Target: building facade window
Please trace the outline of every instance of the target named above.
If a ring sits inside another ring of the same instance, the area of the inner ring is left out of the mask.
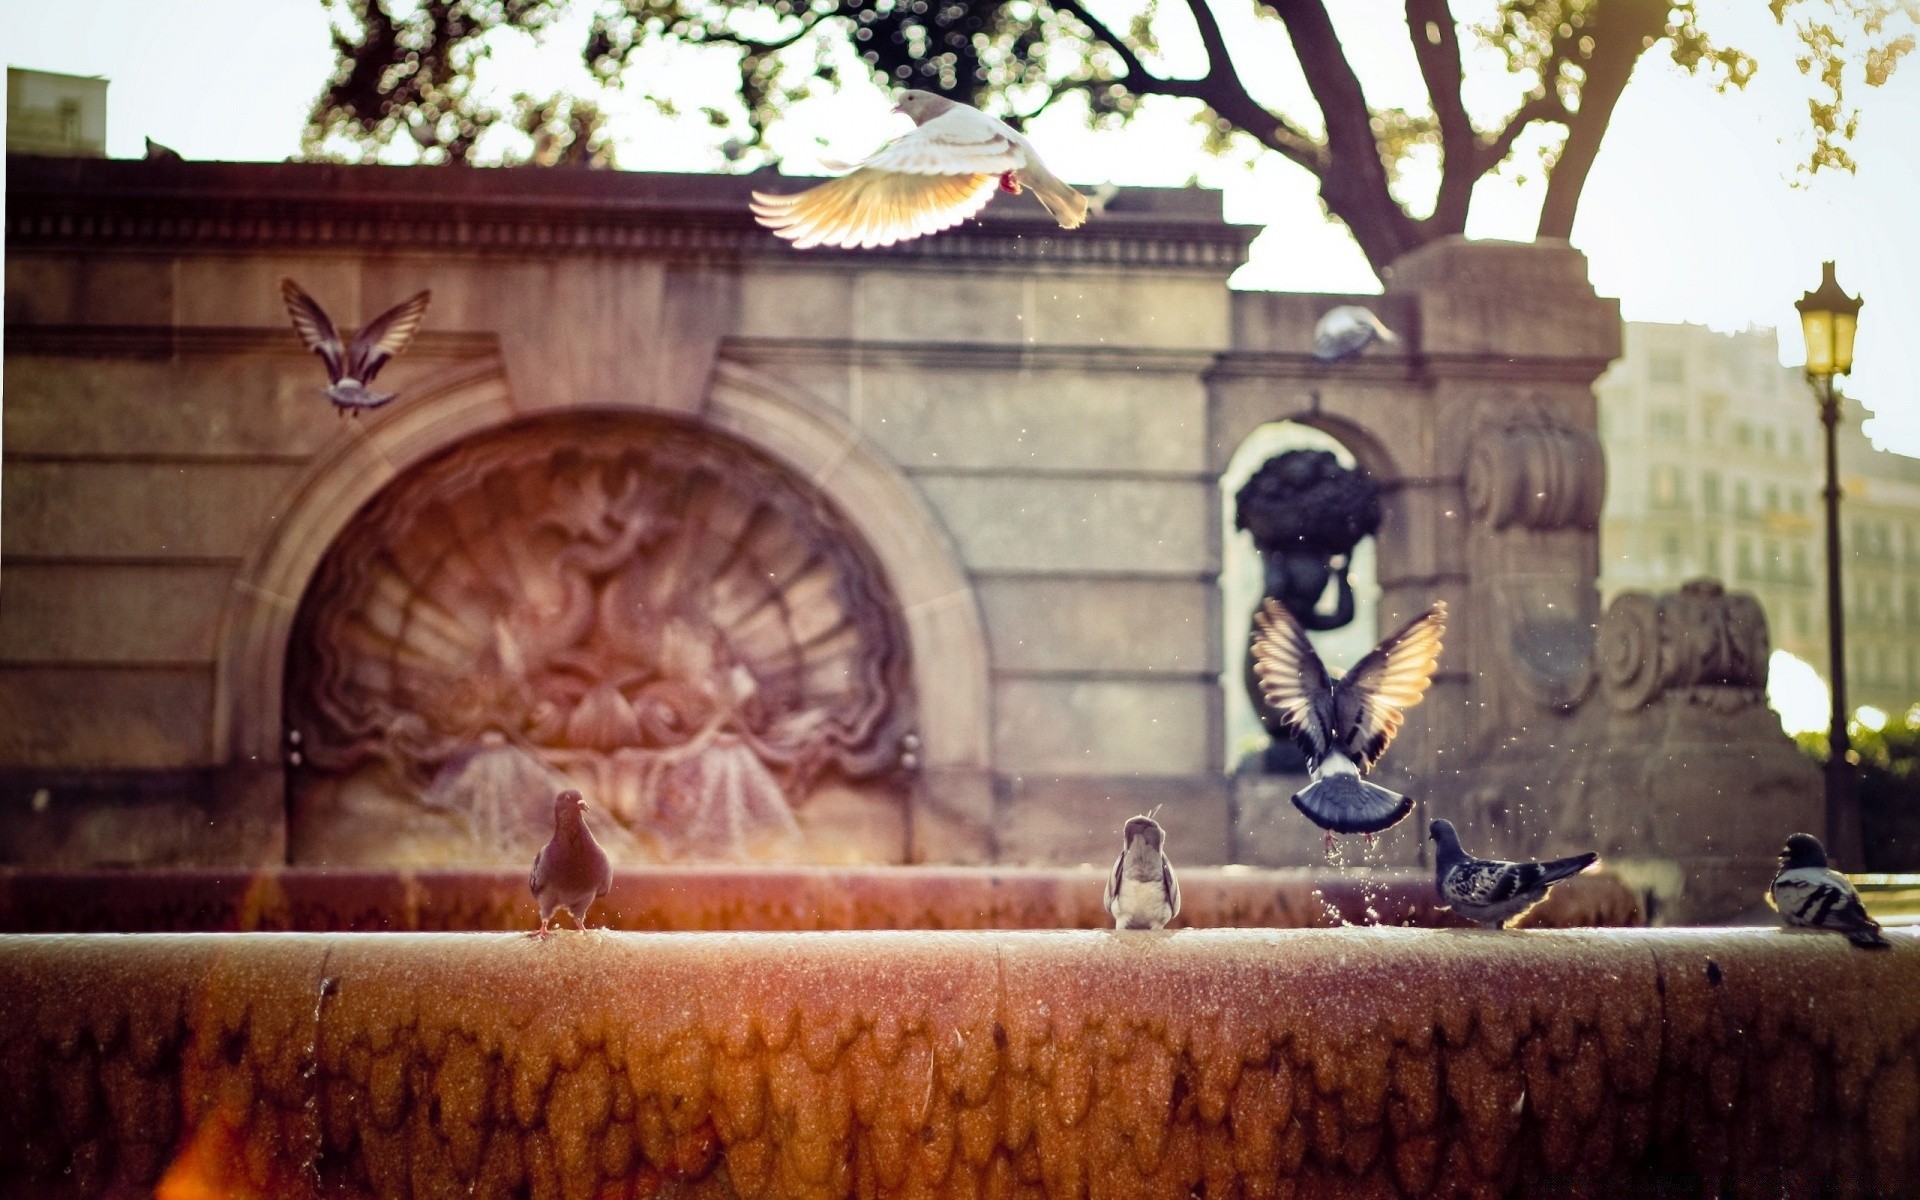
[[[1654,351],[1649,356],[1649,378],[1651,382],[1676,384],[1684,382],[1685,375],[1683,358],[1679,353],[1671,351]]]
[[[1701,473],[1700,488],[1702,508],[1707,515],[1718,515],[1721,507],[1720,477],[1717,471],[1708,470]]]
[[[1686,420],[1684,412],[1669,408],[1656,408],[1650,414],[1650,434],[1657,439],[1675,441],[1684,439],[1686,435]]]
[[[1668,464],[1659,464],[1652,467],[1650,478],[1650,502],[1653,507],[1664,509],[1676,509],[1682,507],[1684,500],[1681,471],[1678,467]]]

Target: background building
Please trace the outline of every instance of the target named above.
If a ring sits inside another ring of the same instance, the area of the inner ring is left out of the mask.
[[[1601,589],[1608,600],[1625,589],[1657,591],[1704,574],[1758,596],[1768,616],[1773,643],[1827,673],[1821,438],[1816,405],[1799,369],[1780,366],[1774,332],[1719,334],[1700,326],[1630,323],[1625,326],[1625,353],[1596,385],[1610,480],[1603,518]],[[1920,700],[1920,460],[1874,448],[1862,431],[1865,408],[1848,400],[1840,436],[1851,702],[1897,712]]]
[[[106,111],[108,80],[8,67],[7,78],[7,151],[13,153],[59,156],[104,157],[106,140]]]

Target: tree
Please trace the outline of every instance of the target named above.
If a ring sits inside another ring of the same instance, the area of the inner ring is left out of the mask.
[[[1537,127],[1560,132],[1542,153],[1547,187],[1536,236],[1566,237],[1612,114],[1639,61],[1655,48],[1722,89],[1743,87],[1756,69],[1748,53],[1713,42],[1691,0],[1485,0],[1486,20],[1463,27],[1450,0],[1404,0],[1405,30],[1430,101],[1423,111],[1371,107],[1323,0],[1164,0],[1133,0],[1125,27],[1113,16],[1128,0],[608,0],[594,11],[582,58],[601,86],[620,85],[643,47],[660,43],[733,49],[751,145],[788,104],[817,85],[841,82],[834,45],[851,46],[876,81],[953,95],[1020,122],[1067,96],[1081,95],[1096,126],[1125,122],[1151,96],[1195,101],[1214,149],[1244,137],[1313,175],[1328,213],[1345,223],[1376,270],[1423,244],[1464,230],[1475,183],[1513,156],[1522,137]],[[439,161],[472,162],[478,132],[504,117],[475,100],[473,74],[494,31],[547,29],[569,7],[569,0],[419,0],[396,17],[385,0],[326,0],[334,18],[337,69],[309,119],[308,152],[342,140],[370,154],[407,134]],[[1809,104],[1814,147],[1806,169],[1852,169],[1846,146],[1858,123],[1853,88],[1881,84],[1915,43],[1920,0],[1768,0],[1774,19],[1794,30],[1803,49],[1797,65],[1818,92]],[[1289,113],[1256,99],[1249,63],[1236,62],[1218,17],[1228,4],[1248,4],[1283,27],[1318,113]],[[1467,111],[1463,37],[1496,50],[1515,86],[1516,102],[1503,119],[1482,126]],[[590,98],[518,98],[514,119],[524,127],[563,111],[590,119],[558,122],[555,145],[599,136]],[[1176,19],[1190,22],[1206,54],[1200,73],[1174,73],[1163,66],[1159,37]],[[1419,154],[1438,155],[1438,181],[1429,203],[1409,204],[1394,195],[1397,171]]]

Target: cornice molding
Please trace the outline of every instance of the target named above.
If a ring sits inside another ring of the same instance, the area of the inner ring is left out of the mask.
[[[539,169],[333,167],[316,164],[155,164],[10,158],[6,224],[9,249],[383,251],[526,254],[615,253],[698,260],[749,258],[807,264],[858,259],[1151,267],[1226,273],[1242,264],[1258,228],[1224,223],[1213,205],[1168,189],[1129,189],[1109,205],[1108,214],[1071,233],[1061,230],[1034,205],[1003,203],[958,229],[891,247],[860,251],[795,250],[754,223],[745,203],[753,186],[790,190],[803,179],[742,176],[673,176]]]

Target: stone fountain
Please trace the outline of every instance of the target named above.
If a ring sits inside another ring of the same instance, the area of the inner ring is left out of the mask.
[[[0,613],[0,1027],[0,1194],[28,1196],[543,1197],[945,1195],[1901,1195],[1920,1174],[1920,946],[1867,955],[1820,935],[1629,928],[1646,919],[1726,915],[1752,903],[1783,831],[1817,827],[1817,781],[1764,710],[1765,621],[1713,582],[1601,606],[1594,585],[1602,472],[1590,382],[1618,351],[1618,319],[1569,247],[1439,243],[1397,265],[1377,306],[1403,344],[1330,368],[1307,354],[1313,318],[1346,297],[1229,294],[1249,238],[1202,192],[1125,190],[1073,237],[1011,203],[966,229],[873,255],[796,254],[747,222],[748,178],[12,159],[9,165],[5,590]],[[1253,429],[1280,419],[1338,437],[1378,486],[1382,623],[1444,598],[1458,615],[1439,679],[1395,746],[1393,784],[1505,854],[1602,850],[1611,873],[1566,887],[1525,932],[1447,929],[1404,830],[1371,875],[1232,861],[1235,817],[1261,799],[1221,769],[1220,707],[1241,655],[1219,644],[1220,472]],[[279,276],[294,275],[348,324],[430,283],[429,325],[386,377],[404,399],[357,422],[332,416],[276,305]],[[531,942],[523,878],[550,791],[578,785],[624,869],[592,932]],[[1098,929],[1100,872],[1125,817],[1160,803],[1188,891],[1182,929],[1135,937]]]

